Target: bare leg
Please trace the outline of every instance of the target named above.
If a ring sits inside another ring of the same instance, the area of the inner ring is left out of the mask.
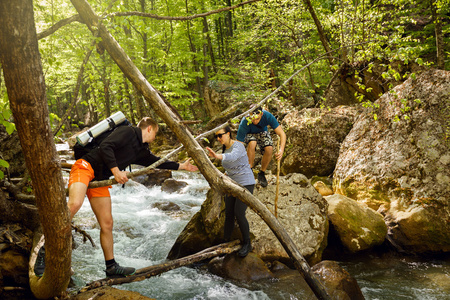
[[[273,151],[273,147],[271,146],[267,146],[264,148],[264,152],[261,163],[261,171],[265,172],[272,158]]]
[[[87,186],[84,183],[80,182],[76,182],[72,184],[71,184],[69,188],[69,196],[68,207],[70,211],[70,219],[72,220],[75,214],[78,212],[82,205],[84,201],[87,190]]]
[[[247,153],[249,160],[250,167],[253,168],[254,166],[255,153],[256,149],[257,142],[256,141],[252,141],[248,143],[247,149]]]
[[[90,199],[91,206],[94,213],[101,228],[100,233],[100,240],[105,259],[105,261],[110,260],[114,258],[114,244],[112,231],[113,227],[112,209],[110,197],[94,197]]]

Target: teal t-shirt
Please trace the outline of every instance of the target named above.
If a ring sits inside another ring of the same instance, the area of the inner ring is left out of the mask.
[[[279,124],[275,117],[269,112],[265,110],[263,110],[263,114],[259,123],[256,125],[252,123],[248,124],[246,117],[243,118],[240,123],[237,134],[237,137],[236,137],[238,141],[244,142],[246,135],[250,133],[259,133],[264,131],[268,131],[267,125],[268,127],[269,125],[272,129],[276,129],[279,125]]]

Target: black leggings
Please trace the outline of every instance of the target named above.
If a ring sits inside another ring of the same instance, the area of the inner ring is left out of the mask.
[[[234,227],[234,218],[236,217],[239,227],[241,231],[244,242],[250,241],[249,226],[248,222],[245,215],[247,207],[248,206],[235,197],[226,194],[225,199],[225,213],[224,236],[224,240],[230,240]],[[254,189],[254,185],[248,185],[243,187],[247,188],[252,194]]]

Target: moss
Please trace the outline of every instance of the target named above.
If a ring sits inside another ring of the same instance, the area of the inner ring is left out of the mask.
[[[390,200],[385,192],[378,189],[370,189],[368,192],[369,196],[370,194],[370,199],[377,200],[384,202],[390,203]]]

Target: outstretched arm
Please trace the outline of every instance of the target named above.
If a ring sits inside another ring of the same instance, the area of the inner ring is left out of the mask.
[[[208,149],[208,154],[210,157],[215,158],[221,160],[223,159],[223,155],[222,154],[218,154],[213,150],[209,147],[206,147],[207,151]]]

